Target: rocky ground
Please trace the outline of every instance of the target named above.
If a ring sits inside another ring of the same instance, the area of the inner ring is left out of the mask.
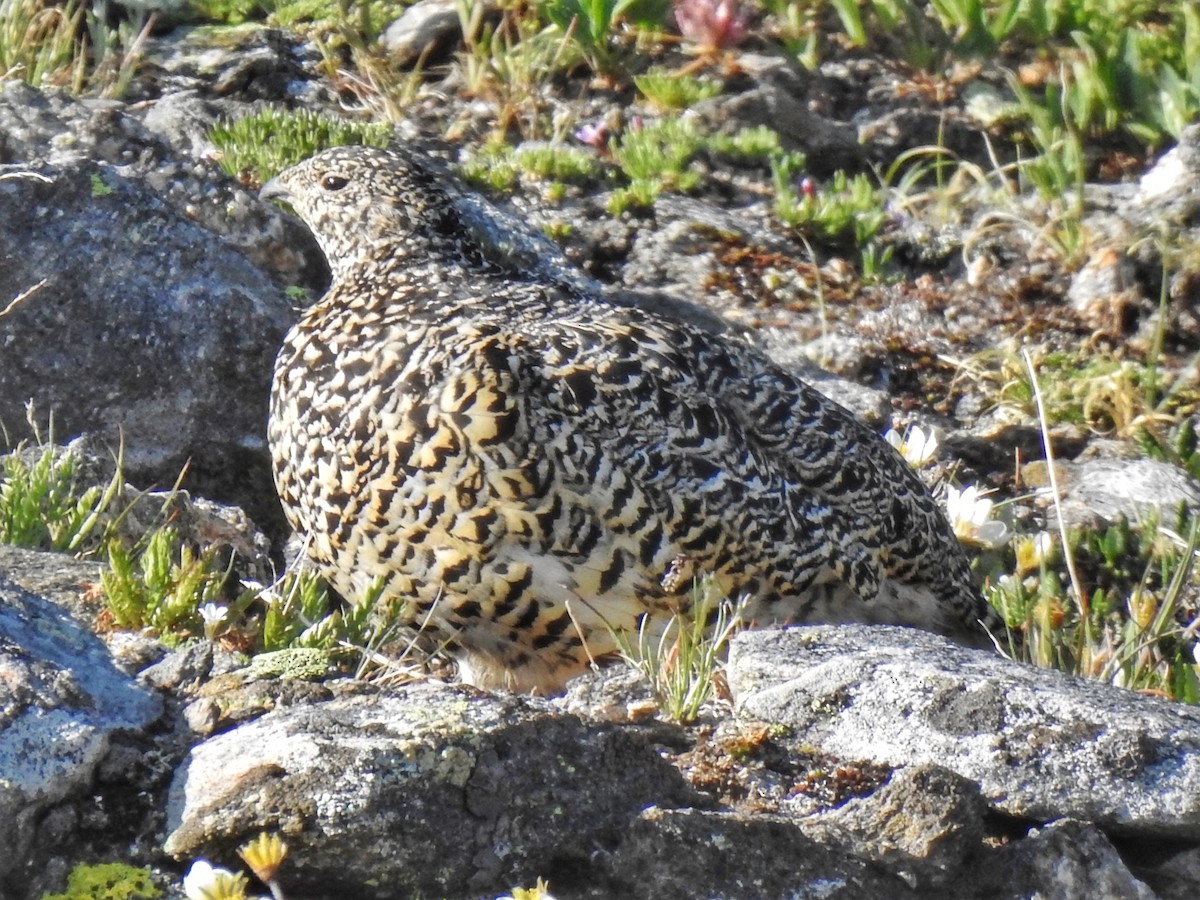
[[[902,629],[823,628],[740,636],[732,649],[728,695],[691,729],[665,724],[620,670],[590,678],[557,701],[488,695],[436,682],[399,687],[246,668],[246,659],[205,641],[172,651],[144,635],[94,634],[97,563],[3,548],[0,560],[0,843],[0,897],[31,898],[60,889],[75,862],[116,860],[149,865],[175,880],[199,856],[236,867],[235,848],[264,829],[282,834],[292,851],[281,878],[289,897],[492,897],[545,876],[557,897],[1191,897],[1200,878],[1200,719],[1190,707],[1026,667]],[[87,432],[94,447],[122,447],[125,479],[141,488],[172,486],[186,462],[185,487],[197,497],[241,507],[266,538],[234,512],[192,519],[197,538],[230,540],[266,568],[265,544],[286,538],[267,470],[264,431],[270,363],[295,313],[285,286],[321,291],[326,268],[305,229],[216,165],[211,126],[269,104],[339,111],[364,99],[302,36],[258,28],[216,38],[183,27],[156,35],[124,101],[81,100],[8,81],[0,87],[0,422],[14,433],[31,398],[63,439]],[[1194,129],[1161,163],[1140,160],[1125,183],[1095,185],[1086,195],[1089,257],[1066,265],[1043,245],[1034,208],[1026,221],[992,221],[986,208],[935,226],[896,209],[888,227],[898,278],[864,282],[827,247],[814,255],[769,216],[767,170],[705,158],[715,187],[616,218],[603,208],[611,185],[576,186],[551,203],[531,180],[497,201],[510,213],[563,235],[561,253],[587,276],[618,289],[673,292],[740,328],[881,429],[913,421],[945,428],[944,452],[963,478],[1021,493],[1021,464],[1044,456],[1037,422],[996,403],[994,388],[960,364],[977,352],[1021,341],[1141,359],[1161,332],[1163,372],[1184,376],[1200,345],[1197,269],[1176,268],[1159,330],[1161,261],[1146,235],[1161,227],[1192,235],[1200,218],[1200,134]],[[694,113],[715,129],[773,123],[819,181],[837,167],[879,165],[936,140],[965,159],[987,163],[984,130],[954,96],[935,106],[880,61],[863,56],[805,74],[752,47],[722,74],[727,91]],[[1200,490],[1179,468],[1129,457],[1129,448],[1066,425],[1052,434],[1071,474],[1066,490],[1080,520],[1105,520],[1180,501],[1196,506]],[[493,126],[495,105],[465,95],[448,68],[406,104],[396,132],[460,163]],[[586,79],[545,88],[580,123],[640,114],[628,95]],[[1025,500],[1018,515],[1044,522],[1045,505]]]

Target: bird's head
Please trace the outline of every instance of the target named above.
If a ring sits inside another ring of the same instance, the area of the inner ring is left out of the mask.
[[[431,162],[411,151],[357,146],[345,146],[326,150],[280,173],[262,188],[261,198],[286,202],[312,230],[328,260],[335,279],[347,277],[367,266],[374,266],[386,262],[418,261],[470,254],[469,243],[450,199],[439,185],[440,176]]]

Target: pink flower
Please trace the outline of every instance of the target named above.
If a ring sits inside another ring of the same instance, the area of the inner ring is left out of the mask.
[[[676,22],[683,37],[698,46],[702,52],[708,53],[740,43],[747,36],[750,13],[748,8],[739,7],[737,0],[675,0],[674,11]]]
[[[606,149],[609,134],[607,124],[601,121],[582,126],[574,133],[574,137],[581,142],[598,150]]]

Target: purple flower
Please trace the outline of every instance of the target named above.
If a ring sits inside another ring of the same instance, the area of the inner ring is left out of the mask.
[[[684,38],[697,45],[705,54],[740,43],[747,36],[750,13],[748,8],[739,7],[737,0],[675,0],[674,9],[676,23]]]
[[[574,137],[581,142],[598,150],[605,150],[609,136],[607,123],[600,121],[582,126],[574,133]]]

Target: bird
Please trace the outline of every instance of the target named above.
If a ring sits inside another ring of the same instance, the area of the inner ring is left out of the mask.
[[[552,695],[616,646],[617,633],[662,633],[673,615],[688,612],[700,582],[742,602],[742,618],[756,625],[859,622],[909,625],[977,644],[987,608],[944,512],[916,473],[878,433],[738,336],[596,287],[587,278],[561,277],[553,267],[514,262],[491,249],[456,198],[467,189],[425,150],[398,142],[388,147],[343,146],[322,151],[270,179],[259,196],[287,204],[312,231],[331,268],[331,285],[290,330],[275,362],[268,427],[275,482],[289,525],[304,538],[308,559],[342,597],[360,597],[373,587],[404,606],[402,622],[435,635],[457,663],[460,680],[481,688]]]

